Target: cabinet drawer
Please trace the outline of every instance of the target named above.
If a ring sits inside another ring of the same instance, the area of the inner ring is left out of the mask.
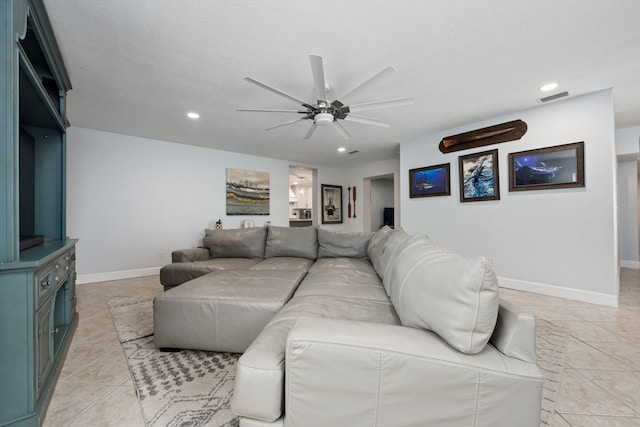
[[[69,277],[75,272],[75,250],[71,249],[48,264],[38,271],[35,275],[35,300],[36,308],[40,306],[43,301]]]
[[[35,296],[35,301],[36,307],[39,307],[42,301],[44,301],[51,293],[54,287],[55,282],[54,279],[54,271],[53,264],[49,264],[35,274],[35,284],[34,282],[35,290],[34,294]]]

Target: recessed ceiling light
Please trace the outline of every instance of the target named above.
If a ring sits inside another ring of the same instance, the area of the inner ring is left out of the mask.
[[[540,91],[546,92],[557,88],[558,87],[558,83],[554,82],[551,82],[540,87]]]
[[[193,119],[197,119],[201,116],[198,113],[194,112],[188,112],[187,115],[189,118]]]
[[[341,152],[345,152],[346,150],[346,148],[345,147],[342,147],[338,148],[338,151]]]
[[[298,181],[294,181],[293,184],[293,185],[297,185],[300,183]]]

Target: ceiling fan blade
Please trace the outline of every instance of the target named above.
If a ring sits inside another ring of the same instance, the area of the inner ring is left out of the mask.
[[[401,99],[391,100],[366,103],[358,104],[349,106],[349,112],[357,112],[382,108],[396,107],[408,105],[415,103],[415,98],[403,98]]]
[[[290,113],[298,113],[305,114],[308,112],[304,111],[293,110],[275,109],[249,109],[237,108],[236,111],[249,112],[269,112]]]
[[[267,130],[272,130],[281,127],[289,125],[294,124],[301,121],[306,119],[306,117],[302,117],[304,118],[301,118],[294,120],[281,124],[268,128],[264,129]]]
[[[326,101],[325,80],[323,66],[323,60],[321,56],[315,55],[310,55],[311,70],[313,75],[315,95],[317,101]]]
[[[333,126],[345,139],[349,139],[352,137],[351,136],[347,130],[337,121],[335,121],[333,122]]]
[[[364,117],[356,115],[350,114],[343,119],[346,121],[356,122],[358,123],[370,125],[387,128],[391,125],[390,123]]]
[[[310,139],[313,134],[317,128],[319,126],[316,124],[314,122],[305,136],[304,139],[306,140]]]
[[[249,77],[245,77],[244,80],[263,88],[271,92],[286,98],[300,104],[304,105],[307,103],[300,99],[286,93],[280,90],[260,82]]]
[[[391,75],[397,71],[393,67],[389,66],[383,70],[346,93],[338,99],[342,100],[348,97],[348,96],[352,96],[356,93],[361,91],[365,89],[374,83]]]

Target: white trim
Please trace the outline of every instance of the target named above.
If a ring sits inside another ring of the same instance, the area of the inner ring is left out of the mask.
[[[499,277],[498,280],[501,287],[529,292],[556,297],[564,298],[584,302],[618,308],[619,305],[618,296],[614,295],[605,294],[558,286]]]
[[[79,274],[76,280],[76,284],[82,284],[100,282],[118,280],[142,277],[158,275],[161,267],[153,267],[143,269],[129,270],[112,272],[85,274]]]
[[[620,260],[620,267],[622,267],[634,269],[640,269],[640,261]]]

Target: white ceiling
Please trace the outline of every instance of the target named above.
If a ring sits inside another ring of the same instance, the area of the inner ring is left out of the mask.
[[[448,128],[539,105],[539,86],[552,80],[561,84],[555,92],[568,91],[574,96],[613,87],[617,127],[640,126],[640,0],[481,0],[403,0],[244,1],[198,0],[44,0],[74,87],[68,98],[68,115],[71,125],[287,160],[293,163],[345,166],[393,157],[400,142]],[[354,137],[347,141],[331,128],[319,128],[309,141],[302,140],[311,123],[305,121],[269,131],[263,129],[297,118],[292,114],[236,112],[236,107],[296,109],[295,103],[242,80],[246,75],[308,101],[314,100],[309,53],[324,57],[325,75],[334,90],[328,95],[337,97],[391,64],[398,73],[350,102],[357,103],[415,96],[415,105],[371,111],[363,115],[393,123],[386,129],[351,122],[343,124]],[[336,152],[340,145],[360,153],[349,155]],[[191,110],[201,113],[198,122],[185,118]]]

